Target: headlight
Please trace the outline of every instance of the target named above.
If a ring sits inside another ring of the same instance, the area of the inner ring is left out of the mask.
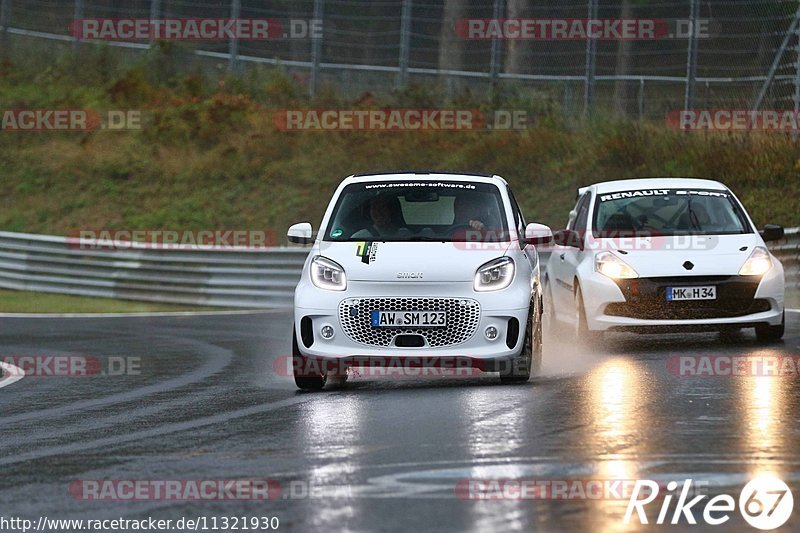
[[[479,267],[476,273],[474,281],[474,290],[480,292],[493,291],[503,289],[509,286],[513,280],[515,269],[514,261],[508,257],[502,257],[491,261]]]
[[[342,266],[331,260],[321,256],[316,256],[312,259],[310,271],[312,283],[318,288],[335,291],[344,291],[347,285],[345,272]]]
[[[751,276],[762,275],[769,271],[772,266],[772,261],[768,251],[762,247],[756,247],[751,254],[740,270],[738,275]]]
[[[596,254],[595,259],[595,270],[600,273],[612,279],[631,279],[639,277],[637,272],[630,266],[614,254],[606,251]]]

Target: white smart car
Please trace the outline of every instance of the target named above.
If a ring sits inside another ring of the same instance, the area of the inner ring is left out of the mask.
[[[294,377],[300,389],[321,389],[331,373],[340,376],[346,367],[371,365],[382,357],[394,365],[437,365],[446,360],[468,361],[484,371],[499,371],[505,381],[525,381],[540,366],[542,297],[536,244],[551,242],[552,233],[545,225],[526,224],[507,182],[499,176],[429,172],[404,172],[349,176],[334,193],[315,238],[310,223],[294,224],[288,231],[289,242],[313,244],[295,292],[293,346]]]
[[[579,189],[577,203],[570,215],[566,230],[555,232],[553,251],[547,263],[545,278],[546,322],[574,324],[580,341],[594,341],[605,331],[627,331],[644,332],[730,330],[753,327],[760,341],[780,340],[784,332],[784,276],[782,266],[765,246],[765,242],[783,238],[783,227],[768,224],[760,235],[737,197],[721,183],[704,179],[650,178],[603,182]]]

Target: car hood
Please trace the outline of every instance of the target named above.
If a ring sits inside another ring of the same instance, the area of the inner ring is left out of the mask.
[[[596,248],[612,250],[623,260],[636,270],[640,277],[695,276],[724,275],[736,275],[755,247],[765,245],[758,234],[743,234],[738,235],[712,235],[618,239],[610,246],[603,244],[604,239],[596,241]]]
[[[478,267],[493,259],[504,256],[510,244],[506,243],[481,244],[481,249],[473,249],[469,243],[447,242],[330,242],[322,241],[314,252],[337,262],[344,268],[348,280],[385,282],[392,281],[427,282],[472,282]]]

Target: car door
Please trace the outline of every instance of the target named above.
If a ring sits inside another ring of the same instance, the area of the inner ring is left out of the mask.
[[[564,246],[558,246],[554,250],[557,259],[549,263],[556,266],[553,275],[554,282],[552,286],[554,300],[557,316],[562,320],[568,320],[572,317],[574,305],[574,281],[578,265],[585,252],[576,247]],[[583,242],[585,237],[588,220],[588,215],[591,198],[591,192],[586,192],[578,200],[575,210],[576,214],[567,225],[567,229],[577,233]]]

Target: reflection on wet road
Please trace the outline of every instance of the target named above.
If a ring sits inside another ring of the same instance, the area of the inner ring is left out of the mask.
[[[282,529],[465,531],[509,530],[632,531],[641,526],[622,523],[627,499],[580,494],[577,490],[616,480],[699,481],[707,494],[737,494],[751,477],[767,473],[783,478],[800,498],[800,380],[796,377],[692,376],[675,373],[675,357],[800,356],[800,314],[790,315],[785,343],[759,347],[751,333],[723,342],[716,334],[652,336],[612,335],[602,349],[587,354],[552,340],[545,349],[545,374],[522,386],[502,386],[494,375],[465,378],[382,378],[358,376],[319,394],[300,393],[274,362],[289,351],[287,313],[261,313],[249,315],[107,319],[2,319],[1,354],[71,354],[140,359],[140,373],[83,377],[28,377],[0,390],[3,418],[0,493],[7,515],[73,518],[216,516],[279,516]],[[274,501],[206,501],[150,498],[139,501],[106,498],[96,502],[69,488],[79,480],[274,479],[283,489]],[[522,480],[570,487],[566,498],[546,491],[522,499],[487,490],[489,481]],[[744,529],[746,524],[735,513],[726,529]],[[661,504],[658,499],[647,511],[654,521]],[[798,510],[788,524],[795,531],[800,523]]]

